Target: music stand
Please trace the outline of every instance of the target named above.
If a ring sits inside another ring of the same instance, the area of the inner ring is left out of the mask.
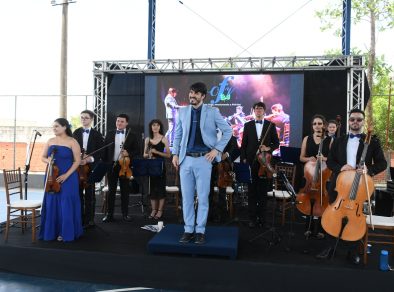
[[[233,167],[233,168],[235,175],[235,181],[236,179],[235,186],[235,192],[245,194],[245,190],[243,185],[251,183],[251,171],[249,165],[249,164],[238,162],[234,162]],[[246,219],[241,221],[237,215],[233,219],[226,223],[226,225],[230,224],[234,222],[247,221]],[[242,187],[241,191],[238,190]]]
[[[132,163],[133,173],[133,177],[148,177],[148,196],[150,196],[150,177],[153,176],[161,176],[163,173],[163,168],[164,160],[160,158],[155,159],[151,159],[135,158],[137,159],[133,159]],[[143,214],[144,212],[143,193],[145,192],[141,191],[141,195],[140,202],[135,205],[140,206]],[[144,185],[143,183],[142,186]]]

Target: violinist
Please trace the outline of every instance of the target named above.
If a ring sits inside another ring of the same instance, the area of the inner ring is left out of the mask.
[[[325,138],[325,129],[326,121],[323,115],[316,114],[312,117],[311,126],[312,130],[312,134],[303,138],[302,147],[301,145],[300,161],[304,163],[311,162],[315,162],[319,159],[318,154],[320,144],[323,143],[321,149],[321,160],[326,163],[329,150],[329,147],[331,139],[329,138]],[[314,217],[313,215],[311,219],[309,215],[306,215],[306,229],[305,233],[304,233],[306,237],[312,236],[314,238],[320,239],[324,238],[324,234],[322,231],[320,220],[320,217]],[[304,169],[304,176],[306,176],[305,172],[309,170]],[[306,202],[309,204],[311,202]]]
[[[170,158],[171,154],[169,146],[169,142],[164,135],[163,130],[163,126],[162,122],[158,119],[153,119],[149,124],[149,136],[145,140],[144,152],[143,157],[148,159],[163,158]],[[165,196],[166,192],[165,188],[166,184],[166,172],[164,166],[162,176],[154,176],[150,177],[150,189],[151,213],[148,218],[151,219],[161,220],[163,215],[163,211],[165,202]]]
[[[129,115],[121,113],[117,115],[116,122],[116,130],[108,131],[104,141],[105,146],[111,143],[114,143],[112,145],[106,148],[104,155],[104,161],[114,166],[107,172],[109,192],[108,190],[108,205],[107,212],[103,219],[103,222],[112,222],[114,219],[114,213],[116,190],[119,181],[121,197],[121,209],[124,221],[131,221],[131,219],[128,215],[128,209],[130,189],[130,178],[126,176],[121,176],[120,171],[122,168],[121,162],[126,161],[130,163],[132,156],[136,154],[138,150],[137,141],[135,135],[127,128],[129,120]],[[129,165],[124,165],[131,172]]]
[[[266,120],[263,120],[266,106],[263,102],[258,102],[253,105],[255,120],[245,123],[242,143],[240,151],[241,151],[241,162],[248,163],[251,169],[251,182],[248,187],[248,201],[249,223],[249,228],[254,228],[258,224],[262,226],[265,224],[265,208],[267,197],[267,191],[270,181],[267,176],[261,177],[258,176],[260,165],[257,159],[257,155],[260,152],[265,152],[268,154],[272,154],[272,152],[279,147],[279,141],[274,124]],[[264,136],[265,138],[263,145],[260,145]]]
[[[80,182],[80,193],[82,213],[82,221],[84,227],[91,227],[95,225],[94,221],[95,213],[95,205],[96,201],[94,184],[88,184],[88,177],[95,165],[99,162],[102,157],[102,152],[100,151],[95,153],[91,156],[85,156],[103,147],[103,136],[96,130],[92,128],[92,126],[95,114],[89,110],[85,110],[80,113],[80,118],[82,126],[73,132],[73,136],[78,142],[82,150],[81,164],[79,168]]]
[[[73,241],[81,236],[83,232],[81,217],[81,211],[79,195],[79,186],[78,175],[76,171],[80,163],[80,156],[81,150],[77,141],[72,136],[71,127],[68,121],[63,118],[57,118],[53,124],[53,130],[55,137],[49,139],[44,148],[41,160],[46,164],[56,166],[59,176],[51,178],[52,183],[56,183],[60,184],[60,192],[45,192],[41,213],[41,221],[39,238],[43,240]],[[47,176],[46,183],[51,179]],[[47,171],[48,172],[57,173],[53,171]],[[53,159],[51,164],[51,155]]]
[[[357,170],[357,172],[362,173],[365,171],[368,175],[373,176],[385,170],[387,164],[380,142],[376,136],[372,136],[366,155],[365,162],[365,170],[362,169],[358,167],[364,145],[363,143],[366,136],[363,132],[363,128],[365,119],[365,113],[359,109],[350,110],[348,122],[349,130],[349,135],[344,135],[334,140],[327,161],[327,165],[332,171],[331,182],[329,190],[329,201],[331,205],[336,199],[338,194],[336,191],[336,181],[338,176],[342,171],[351,170]],[[357,251],[357,246],[358,242],[348,242],[349,251],[348,252],[348,259],[355,264],[360,264],[360,257]],[[330,238],[330,245],[315,257],[321,259],[326,259],[330,257],[333,251],[334,243],[334,238]]]

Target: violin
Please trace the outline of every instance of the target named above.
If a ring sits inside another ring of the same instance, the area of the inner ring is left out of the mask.
[[[129,156],[124,156],[123,157],[122,152],[124,149],[124,144],[123,142],[119,155],[118,162],[120,166],[119,175],[120,178],[124,178],[133,179],[133,174],[131,169],[132,165],[131,164],[131,160]],[[129,130],[126,135],[125,140],[126,141],[128,136],[130,132],[130,130]]]
[[[91,169],[89,164],[84,164],[86,165],[81,165],[78,167],[79,181],[80,188],[86,188],[89,186],[88,179],[89,174]],[[88,157],[85,155],[85,151],[82,147],[81,160]]]
[[[233,171],[231,161],[230,163],[229,159],[224,159],[218,163],[217,170],[218,168],[218,177],[217,186],[220,188],[224,188],[232,186],[233,183],[235,178],[235,175]]]
[[[317,161],[309,161],[305,164],[304,169],[304,177],[306,181],[305,187],[297,194],[296,200],[298,203],[296,206],[299,211],[305,215],[314,216],[320,217],[329,204],[329,200],[328,193],[326,189],[326,184],[330,177],[331,171],[327,167],[326,162],[322,160],[322,149],[324,138],[323,136],[319,145],[318,153],[317,157],[318,157]]]
[[[366,219],[363,213],[363,203],[368,200],[368,201],[374,190],[374,183],[372,177],[365,173],[362,174],[354,170],[341,171],[337,178],[336,189],[338,196],[334,203],[327,208],[323,214],[321,223],[325,231],[332,236],[348,241],[355,241],[359,240],[365,235],[366,229]],[[359,168],[365,168],[365,159],[368,147],[370,143],[372,130],[369,130],[364,142],[364,148],[360,159]]]
[[[53,194],[55,193],[59,193],[61,189],[61,187],[60,183],[56,181],[56,180],[59,175],[59,169],[55,163],[54,155],[57,149],[53,149],[51,154],[50,157],[50,162],[47,167],[46,173],[45,192]]]
[[[273,124],[274,123],[270,123],[266,132],[262,140],[261,141],[260,146],[256,154],[256,158],[259,163],[259,167],[258,174],[259,177],[263,177],[272,178],[275,171],[271,164],[271,162],[272,154],[266,151],[260,151],[260,148],[263,144]]]

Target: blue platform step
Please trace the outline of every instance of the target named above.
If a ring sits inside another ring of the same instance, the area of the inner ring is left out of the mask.
[[[229,257],[231,259],[236,259],[237,256],[239,231],[237,227],[210,226],[206,228],[206,243],[202,245],[198,245],[193,242],[187,243],[178,243],[184,231],[184,225],[170,224],[166,226],[149,241],[147,247],[149,253],[172,253],[198,255],[209,255]]]

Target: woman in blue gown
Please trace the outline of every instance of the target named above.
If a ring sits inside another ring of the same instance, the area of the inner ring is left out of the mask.
[[[59,118],[54,121],[53,126],[54,137],[48,140],[43,150],[42,161],[48,164],[51,160],[50,156],[54,152],[54,161],[59,170],[59,175],[55,180],[61,184],[60,192],[56,193],[45,192],[44,197],[41,214],[41,222],[39,238],[45,240],[72,241],[80,237],[83,233],[81,218],[81,210],[79,192],[79,185],[77,169],[80,163],[80,158],[81,150],[79,144],[72,136],[70,125],[67,120],[63,118]]]

